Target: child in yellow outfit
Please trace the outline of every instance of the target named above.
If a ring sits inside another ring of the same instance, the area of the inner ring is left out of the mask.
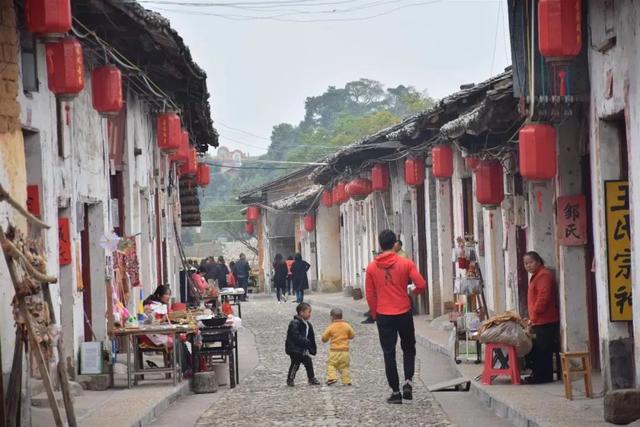
[[[323,343],[330,341],[329,357],[327,361],[327,385],[334,385],[337,381],[337,373],[340,372],[343,385],[351,385],[351,379],[349,370],[350,364],[349,341],[355,337],[355,333],[352,327],[347,322],[342,319],[343,315],[341,309],[335,308],[330,311],[332,322],[323,333],[321,338]]]

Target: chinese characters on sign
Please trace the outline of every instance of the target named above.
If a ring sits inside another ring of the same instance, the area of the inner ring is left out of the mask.
[[[632,313],[631,258],[630,240],[629,207],[629,186],[628,181],[605,181],[607,240],[607,256],[609,291],[609,300],[611,321],[632,321]]]
[[[37,217],[40,217],[41,212],[40,203],[39,187],[36,185],[27,185],[27,208],[28,212]]]
[[[71,244],[70,227],[69,218],[59,218],[58,226],[59,240],[59,265],[67,265],[71,264],[72,260],[71,255]]]
[[[558,240],[560,245],[567,246],[578,246],[587,244],[587,222],[586,199],[584,195],[577,195],[573,196],[567,196],[559,197],[557,203]]]

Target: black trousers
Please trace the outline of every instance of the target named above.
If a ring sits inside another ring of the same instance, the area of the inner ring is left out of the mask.
[[[282,288],[278,287],[276,288],[276,292],[277,300],[279,301],[283,300],[285,295],[286,295],[286,288]]]
[[[526,357],[528,365],[532,368],[532,375],[536,382],[553,382],[553,359],[554,353],[559,349],[559,322],[534,326],[532,328],[535,337],[532,350]]]
[[[416,347],[415,332],[413,318],[411,311],[398,315],[384,315],[378,314],[376,321],[381,345],[384,357],[385,370],[388,383],[394,392],[399,392],[399,378],[397,370],[396,355],[396,347],[398,336],[400,337],[400,343],[403,353],[404,376],[406,380],[412,380],[414,375],[415,367]]]
[[[287,378],[289,381],[293,381],[301,364],[303,364],[306,370],[308,379],[313,379],[315,377],[312,359],[309,355],[303,355],[299,353],[294,353],[290,355],[291,362]]]

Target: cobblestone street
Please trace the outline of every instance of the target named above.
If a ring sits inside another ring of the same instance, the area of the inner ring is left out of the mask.
[[[439,426],[453,425],[419,378],[420,363],[417,361],[413,403],[399,405],[389,405],[385,401],[390,392],[385,379],[383,362],[375,325],[363,325],[359,323],[361,319],[347,319],[353,326],[357,335],[351,346],[351,361],[353,386],[347,387],[339,384],[329,387],[325,385],[328,345],[322,345],[319,340],[320,335],[329,322],[328,309],[314,308],[311,320],[315,330],[319,349],[314,361],[315,374],[324,385],[312,386],[307,384],[304,368],[299,371],[295,388],[286,386],[286,376],[290,358],[283,352],[287,325],[295,313],[295,303],[276,304],[275,299],[256,299],[243,305],[243,326],[251,330],[255,336],[259,360],[257,368],[235,389],[224,396],[224,409],[218,404],[205,412],[198,422],[197,426],[230,425],[325,425],[350,426],[356,425]]]

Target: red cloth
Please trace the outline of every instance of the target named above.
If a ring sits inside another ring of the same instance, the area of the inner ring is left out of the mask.
[[[390,315],[403,314],[411,310],[411,301],[407,291],[407,287],[410,281],[415,285],[414,295],[424,292],[426,288],[426,281],[418,271],[414,263],[410,260],[399,256],[395,252],[389,251],[381,254],[368,265],[366,272],[366,297],[370,310],[372,318],[376,318],[377,314]]]
[[[288,276],[292,276],[292,272],[291,269],[294,263],[294,260],[286,260],[285,262],[287,266],[288,272]]]
[[[205,292],[208,286],[208,284],[204,278],[198,273],[192,273],[191,278],[194,282],[198,289],[201,293]]]
[[[530,278],[528,290],[528,307],[529,317],[533,325],[542,325],[559,322],[559,313],[555,281],[552,272],[542,265]]]
[[[227,275],[227,285],[230,287],[235,288],[236,286],[236,279],[232,272]]]

